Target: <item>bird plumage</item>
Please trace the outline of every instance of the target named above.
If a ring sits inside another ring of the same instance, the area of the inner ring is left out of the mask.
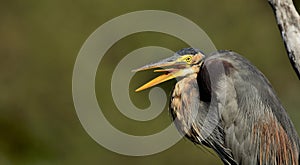
[[[190,48],[186,48],[177,52],[171,57],[142,67],[134,71],[138,71],[162,67],[164,68],[154,71],[166,73],[152,80],[135,91],[140,91],[156,85],[170,79],[177,78],[177,82],[172,92],[169,108],[172,117],[178,130],[194,143],[204,145],[213,149],[225,164],[256,165],[300,165],[299,161],[300,141],[297,133],[291,121],[266,77],[253,65],[246,59],[234,52],[230,51],[218,51],[205,56],[199,49]]]
[[[286,112],[282,106],[270,84],[264,75],[248,61],[236,53],[229,51],[218,51],[206,57],[198,73],[184,77],[177,82],[172,95],[170,103],[170,110],[173,118],[176,122],[177,128],[182,132],[192,141],[199,144],[203,144],[215,150],[225,164],[299,164],[299,138]]]

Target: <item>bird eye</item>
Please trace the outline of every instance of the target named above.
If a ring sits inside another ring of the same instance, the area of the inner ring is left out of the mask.
[[[188,57],[184,60],[189,63],[190,61],[191,63],[192,58],[190,57]]]

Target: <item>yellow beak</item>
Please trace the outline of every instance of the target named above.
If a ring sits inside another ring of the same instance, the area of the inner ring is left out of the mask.
[[[174,78],[178,77],[178,75],[180,71],[179,69],[178,71],[174,72],[167,73],[159,76],[153,79],[147,83],[135,90],[135,92],[138,92],[154,86],[166,81],[170,80]],[[163,70],[159,70],[159,72],[161,71]],[[156,72],[158,71],[153,71]]]
[[[165,72],[165,74],[159,76],[150,81],[142,86],[135,90],[135,92],[138,92],[154,86],[166,81],[179,77],[183,77],[189,74],[194,73],[198,73],[199,69],[199,67],[202,63],[205,56],[203,54],[199,53],[195,55],[193,55],[193,65],[192,67],[190,62],[189,65],[186,61],[181,59],[184,56],[175,55],[173,56],[152,64],[146,65],[137,69],[133,70],[133,72],[135,72],[152,69],[156,69],[154,72]],[[157,68],[162,68],[160,69]]]
[[[160,69],[154,70],[154,72],[166,72],[166,73],[155,78],[142,86],[135,90],[135,92],[138,92],[154,86],[166,81],[167,81],[180,76],[181,75],[181,71],[180,69],[185,67],[186,65],[185,63],[179,62],[174,62],[178,58],[174,57],[171,57],[156,63],[143,66],[143,67],[133,70],[134,72],[152,69],[158,68],[162,68]],[[168,67],[164,69],[163,67]],[[170,67],[174,67],[175,68],[170,68]]]

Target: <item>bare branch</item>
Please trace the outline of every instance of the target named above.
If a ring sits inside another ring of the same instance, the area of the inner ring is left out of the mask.
[[[272,7],[277,20],[278,26],[282,36],[288,56],[293,67],[299,79],[300,79],[300,18],[298,13],[294,5],[292,0],[269,0],[269,2]]]

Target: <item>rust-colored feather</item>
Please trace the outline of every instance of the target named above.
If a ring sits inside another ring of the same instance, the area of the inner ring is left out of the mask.
[[[277,120],[272,115],[268,114],[269,118],[270,119],[266,119],[262,120],[253,126],[253,133],[254,137],[252,142],[258,145],[259,145],[259,157],[260,165],[266,164],[270,164],[287,165],[287,164],[298,165],[298,150],[295,146],[295,142],[290,139],[286,132]]]

